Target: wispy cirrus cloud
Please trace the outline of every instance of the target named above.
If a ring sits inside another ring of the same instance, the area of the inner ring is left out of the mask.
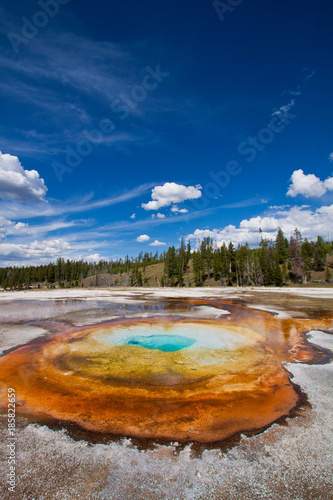
[[[189,224],[191,221],[209,216],[220,210],[227,210],[235,208],[241,208],[258,205],[265,204],[267,203],[267,199],[255,197],[230,204],[227,204],[195,211],[184,214],[177,215],[173,215],[166,217],[157,217],[138,220],[131,222],[126,220],[113,222],[99,227],[100,234],[109,235],[121,232],[130,234],[131,233],[139,230],[143,230],[150,227],[157,227],[161,225],[167,225],[177,223]]]
[[[282,118],[286,116],[291,109],[295,106],[296,101],[295,99],[291,99],[291,101],[285,105],[283,105],[278,109],[273,111],[272,116],[277,116],[278,118]]]
[[[111,206],[128,201],[141,196],[147,192],[154,184],[148,183],[106,198],[97,200],[93,200],[93,193],[63,201],[55,200],[50,199],[48,202],[32,204],[30,203],[16,203],[4,202],[0,204],[1,212],[5,217],[17,219],[25,219],[45,217],[52,217],[72,214],[75,213],[82,213]]]
[[[1,125],[0,132],[4,137],[4,146],[18,154],[23,153],[31,156],[37,153],[46,156],[50,154],[56,155],[64,152],[67,145],[72,145],[86,139],[86,133],[98,127],[101,119],[108,119],[117,123],[117,109],[125,106],[129,108],[126,125],[98,141],[98,145],[111,146],[116,149],[125,147],[125,144],[144,144],[153,142],[147,119],[143,122],[146,113],[152,114],[160,109],[161,96],[157,101],[151,91],[144,105],[134,102],[130,103],[132,92],[140,84],[147,73],[146,63],[135,52],[135,44],[126,46],[106,41],[100,41],[70,33],[43,33],[44,44],[34,38],[27,45],[23,53],[14,58],[4,51],[0,55],[0,65],[2,69],[0,92],[3,98],[24,107],[26,119],[22,119],[19,126],[15,124],[16,129],[15,134],[12,127]],[[31,116],[35,118],[31,131]],[[29,145],[25,137],[29,137]]]
[[[274,109],[272,116],[276,116],[279,118],[283,119],[296,104],[296,99],[303,94],[304,88],[313,76],[315,75],[316,71],[314,70],[310,72],[308,68],[304,68],[304,70],[307,74],[303,79],[303,83],[297,86],[297,88],[286,91],[282,93],[282,96],[286,94],[293,97],[288,104],[283,105],[278,109]]]
[[[72,115],[84,122],[88,122],[90,118],[83,100],[79,96],[90,96],[102,102],[109,102],[134,83],[133,65],[135,61],[130,52],[110,42],[94,41],[86,37],[76,35],[72,33],[63,33],[56,36],[44,36],[44,44],[37,40],[32,40],[27,47],[29,57],[14,58],[4,55],[0,55],[0,64],[4,72],[1,84],[1,92],[9,93],[14,97],[31,103],[41,108],[54,109],[58,118],[60,114]],[[41,82],[49,84],[40,87]],[[16,86],[11,85],[15,78]],[[76,98],[72,99],[74,91]],[[57,85],[50,85],[52,82]]]
[[[240,208],[245,208],[258,205],[265,204],[269,201],[267,200],[269,199],[256,196],[257,197],[249,198],[228,204],[221,205],[219,208],[229,209]]]

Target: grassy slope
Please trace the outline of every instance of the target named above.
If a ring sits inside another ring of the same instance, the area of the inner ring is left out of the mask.
[[[83,282],[83,287],[100,286],[130,286],[130,280],[127,274],[123,273],[124,274],[113,275],[111,276],[107,274],[101,275],[97,277],[86,278]],[[146,278],[147,282],[145,286],[154,287],[159,287],[163,275],[164,267],[164,263],[159,263],[153,265],[147,266],[144,273],[142,267],[141,269],[143,280]],[[295,285],[298,286],[333,286],[333,283],[316,283],[314,281],[325,280],[325,271],[315,272],[317,271],[312,271],[312,281],[307,285]],[[192,261],[191,259],[184,277],[185,286],[194,286],[193,281],[193,272]],[[333,254],[327,257],[327,263],[333,276]],[[206,280],[204,286],[218,286],[218,283],[212,278]]]

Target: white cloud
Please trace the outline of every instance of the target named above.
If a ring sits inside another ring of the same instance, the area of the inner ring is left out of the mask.
[[[25,235],[30,233],[29,225],[25,223],[20,222],[16,223],[6,219],[4,217],[0,216],[0,238],[2,238],[8,235]]]
[[[136,239],[137,242],[146,242],[150,240],[150,237],[148,235],[144,234],[139,236]]]
[[[316,73],[316,71],[314,70],[304,78],[307,80],[311,79]]]
[[[186,208],[180,209],[179,209],[178,205],[173,205],[171,209],[171,212],[176,213],[180,213],[184,214],[189,212],[188,211]]]
[[[327,190],[333,190],[333,178],[329,178],[322,182],[318,177],[313,174],[304,175],[303,169],[298,170],[294,171],[291,177],[291,183],[287,192],[287,196],[295,197],[300,194],[307,198],[314,197],[320,197],[325,194]]]
[[[295,99],[293,99],[286,105],[282,106],[277,110],[275,110],[272,114],[272,116],[277,116],[280,118],[282,118],[286,116],[290,109],[292,109],[295,105]]]
[[[330,153],[329,157],[329,161],[332,162],[333,162],[333,152],[331,153]]]
[[[134,220],[136,218],[136,214],[134,213],[129,217]]]
[[[36,170],[25,170],[22,166],[18,158],[9,154],[2,154],[0,150],[0,198],[7,200],[32,201],[44,201],[47,189],[43,179],[41,178]]]
[[[55,239],[53,240],[49,240],[39,241],[37,240],[27,244],[3,243],[0,244],[0,256],[9,260],[25,261],[36,259],[38,262],[43,261],[51,261],[58,257],[62,257],[68,252],[72,250],[73,248],[68,242],[62,239]]]
[[[261,217],[259,216],[255,218],[251,218],[250,220],[245,220],[241,221],[240,226],[240,228],[244,229],[248,229],[250,231],[258,231],[260,227],[260,229],[265,232],[270,232],[275,231],[277,230],[279,226],[277,221],[278,220],[273,217]]]
[[[196,229],[193,233],[186,236],[187,241],[188,240],[196,240],[200,241],[204,238],[210,237],[217,240],[221,230],[215,229],[212,230],[208,229]]]
[[[301,232],[303,237],[311,240],[315,239],[319,235],[325,239],[328,235],[329,228],[333,227],[333,205],[329,206],[323,206],[315,210],[307,206],[300,207],[296,206],[286,209],[281,209],[274,210],[274,214],[269,217],[264,217],[260,216],[246,220],[241,221],[238,227],[234,225],[229,225],[220,229],[197,229],[186,237],[187,240],[195,240],[200,241],[205,237],[210,237],[215,240],[217,246],[221,246],[223,242],[228,245],[231,240],[235,245],[248,243],[251,246],[258,246],[261,236],[266,239],[271,240],[276,238],[277,227],[281,227],[286,237],[290,238],[296,226]],[[263,229],[261,235],[259,233],[259,228]]]
[[[331,177],[327,178],[324,182],[324,185],[327,190],[332,191],[333,189],[333,177]]]
[[[288,91],[288,94],[296,97],[300,95],[302,95],[302,91],[300,90],[292,90]]]
[[[92,254],[85,257],[85,260],[91,262],[97,262],[101,260],[101,257],[99,253],[94,253],[96,254]]]
[[[155,242],[150,243],[149,247],[150,246],[162,246],[167,244],[165,242],[161,242],[158,240],[153,241]]]
[[[166,217],[165,214],[159,213],[155,214],[152,214],[151,217],[153,219],[157,218],[160,219],[164,219]]]
[[[172,182],[172,183],[167,182],[163,185],[154,187],[152,191],[152,200],[147,203],[143,203],[142,206],[145,210],[157,210],[163,207],[169,206],[173,203],[180,203],[186,200],[196,199],[202,196],[200,189],[202,189],[201,185],[193,186],[186,186]]]

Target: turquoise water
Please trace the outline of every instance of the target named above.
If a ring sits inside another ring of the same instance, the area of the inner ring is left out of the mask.
[[[195,343],[195,340],[187,337],[176,335],[153,335],[149,336],[139,336],[133,337],[126,343],[129,345],[135,345],[143,347],[150,349],[155,349],[160,350],[166,352],[172,352],[180,350],[189,347]]]
[[[106,332],[96,334],[96,341],[109,345],[114,346],[128,345],[144,347],[148,349],[155,349],[167,352],[177,351],[186,348],[193,350],[204,348],[209,349],[216,349],[231,350],[248,344],[250,342],[238,333],[214,326],[191,323],[182,324],[175,322],[169,324],[167,329],[164,324],[148,323],[141,323],[129,325],[124,328],[117,329],[116,326],[110,333]]]

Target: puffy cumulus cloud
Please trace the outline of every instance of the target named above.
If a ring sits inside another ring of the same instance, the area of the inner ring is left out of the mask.
[[[3,238],[8,235],[25,235],[30,233],[30,229],[28,224],[20,222],[16,223],[15,223],[10,220],[5,219],[4,217],[0,216],[0,239]]]
[[[58,257],[62,257],[72,250],[74,249],[68,242],[62,239],[55,239],[53,240],[34,241],[27,244],[3,243],[0,244],[0,259],[12,260],[18,261],[21,263],[35,260],[39,262],[44,261],[51,261]]]
[[[154,242],[150,243],[149,247],[150,246],[162,246],[167,244],[165,242],[161,242],[158,240],[154,240]]]
[[[144,234],[139,236],[136,239],[137,242],[146,242],[150,240],[150,237],[148,235]]]
[[[85,257],[85,260],[89,262],[97,262],[101,260],[101,257],[99,253],[94,253],[96,254],[92,254]]]
[[[171,209],[172,212],[175,213],[180,213],[184,214],[189,212],[188,211],[186,208],[180,209],[179,209],[178,205],[173,205]]]
[[[328,191],[326,190],[333,190],[333,178],[330,177],[323,181],[319,178],[313,174],[304,174],[303,169],[298,170],[294,171],[291,177],[291,183],[287,192],[287,196],[295,197],[298,195],[302,195],[307,198],[314,197],[320,197]]]
[[[44,181],[36,170],[25,170],[22,166],[18,158],[9,154],[2,154],[0,151],[0,198],[7,200],[30,201],[44,201],[47,189]]]
[[[203,188],[199,185],[195,186],[186,186],[172,182],[170,183],[168,182],[163,185],[154,187],[151,194],[152,200],[147,203],[143,203],[142,206],[145,210],[157,210],[163,207],[167,207],[174,203],[176,204],[188,200],[196,199],[202,197],[201,189]]]
[[[201,240],[208,237],[215,239],[217,239],[218,236],[221,230],[215,229],[211,230],[207,229],[196,229],[193,233],[186,236],[186,240],[191,240],[195,239],[200,241]]]
[[[134,213],[129,217],[134,220],[136,218],[136,214]]]
[[[264,232],[269,232],[276,231],[279,227],[277,219],[273,217],[261,217],[259,216],[255,218],[251,218],[250,220],[245,220],[241,221],[240,226],[241,229],[247,229],[251,231],[257,231],[258,233],[259,228]]]
[[[327,178],[324,182],[324,185],[327,190],[332,191],[333,191],[333,177],[331,177]]]
[[[220,247],[224,243],[228,245],[231,240],[235,245],[248,243],[251,246],[258,246],[261,236],[266,239],[271,240],[275,239],[278,227],[282,229],[286,237],[290,238],[296,226],[301,232],[303,237],[311,240],[315,239],[319,235],[325,239],[328,235],[328,229],[333,226],[333,205],[329,206],[323,206],[314,210],[311,207],[305,206],[300,207],[296,206],[286,209],[278,209],[274,211],[274,215],[269,217],[257,217],[241,221],[238,227],[234,225],[229,225],[221,229],[197,229],[186,237],[187,240],[195,240],[198,244],[204,237],[211,237],[215,242],[216,246]],[[263,231],[259,235],[259,227]]]
[[[159,219],[164,219],[166,217],[165,214],[159,213],[155,214],[153,214],[151,215],[152,219],[158,218]]]
[[[329,161],[333,162],[333,152],[329,154]]]

